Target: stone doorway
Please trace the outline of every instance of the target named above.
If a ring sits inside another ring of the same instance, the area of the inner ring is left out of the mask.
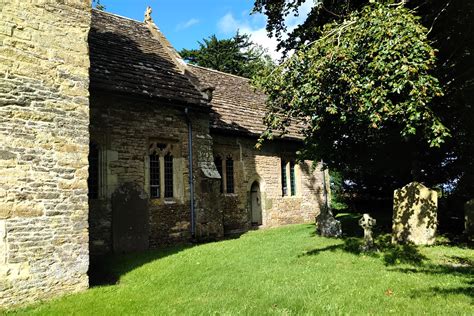
[[[251,206],[251,222],[252,226],[258,226],[262,225],[262,209],[260,185],[258,181],[254,181],[251,187],[251,195],[250,193],[251,202],[250,200]]]

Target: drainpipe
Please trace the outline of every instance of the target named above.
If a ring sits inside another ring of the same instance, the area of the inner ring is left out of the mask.
[[[192,125],[191,120],[189,116],[189,110],[186,106],[184,113],[186,117],[186,120],[188,128],[188,153],[189,175],[190,197],[190,202],[191,224],[191,232],[193,239],[195,236],[195,215],[194,194],[193,171],[193,152],[192,148],[193,144],[192,137]]]

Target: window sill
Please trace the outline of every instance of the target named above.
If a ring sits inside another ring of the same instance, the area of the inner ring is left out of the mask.
[[[223,193],[221,194],[225,197],[236,197],[239,195],[235,193]]]

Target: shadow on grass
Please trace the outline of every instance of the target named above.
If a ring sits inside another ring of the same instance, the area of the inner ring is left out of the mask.
[[[451,288],[432,287],[426,290],[418,291],[414,291],[411,296],[418,297],[422,295],[428,296],[437,295],[465,295],[474,299],[474,263],[470,258],[456,257],[447,257],[450,258],[455,258],[455,262],[439,265],[429,264],[422,267],[414,268],[401,268],[391,269],[394,271],[410,274],[418,273],[418,274],[441,275],[450,275],[462,278],[464,278],[463,282],[467,285]]]
[[[90,281],[90,286],[113,285],[118,283],[121,276],[152,261],[176,254],[194,246],[189,244],[190,245],[182,245],[136,253],[120,254],[110,254],[91,257],[90,265],[88,273]]]
[[[331,251],[333,252],[338,250],[350,253],[356,255],[362,254],[375,257],[382,257],[386,266],[401,264],[402,263],[414,265],[421,265],[429,259],[420,252],[416,246],[411,244],[400,245],[396,244],[391,244],[390,240],[391,236],[389,235],[382,235],[375,239],[375,246],[378,251],[366,252],[362,251],[364,243],[362,239],[353,237],[343,238],[343,243],[341,244],[333,245],[322,248],[313,249],[304,253],[303,256],[318,255],[324,252]]]

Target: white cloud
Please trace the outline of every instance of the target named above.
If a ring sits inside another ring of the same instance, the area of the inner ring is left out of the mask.
[[[266,20],[262,15],[242,15],[242,18],[235,18],[233,14],[229,12],[218,21],[218,26],[219,32],[227,36],[234,35],[237,30],[250,35],[252,41],[266,48],[271,57],[275,60],[279,60],[281,57],[281,53],[277,51],[277,39],[269,37],[265,28]],[[289,32],[293,31],[296,27],[304,21],[310,12],[312,7],[315,5],[315,0],[306,0],[300,7],[298,11],[298,17],[291,14],[285,19],[285,23]],[[282,38],[286,38],[285,34]]]
[[[195,18],[191,18],[191,19],[185,22],[178,24],[176,28],[177,30],[181,30],[186,29],[199,23],[201,21]]]

